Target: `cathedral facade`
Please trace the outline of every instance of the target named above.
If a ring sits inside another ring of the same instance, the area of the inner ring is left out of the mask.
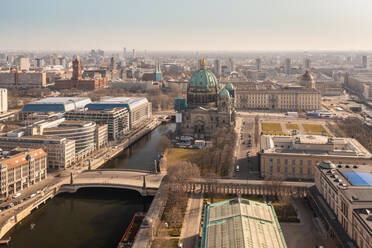
[[[235,110],[234,103],[235,91],[232,85],[229,83],[222,89],[215,75],[210,71],[206,67],[204,58],[201,65],[201,69],[193,74],[187,86],[187,101],[183,108],[176,109],[178,117],[176,121],[177,123],[177,134],[183,136],[191,136],[197,139],[209,139],[214,133],[217,128],[222,127],[230,127],[235,125]]]

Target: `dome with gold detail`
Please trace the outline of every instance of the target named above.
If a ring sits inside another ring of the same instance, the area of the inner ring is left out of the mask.
[[[212,88],[219,89],[220,87],[219,83],[216,77],[213,72],[207,69],[206,68],[205,61],[203,58],[201,65],[201,69],[195,72],[192,76],[188,84],[188,88],[205,89],[210,89]]]

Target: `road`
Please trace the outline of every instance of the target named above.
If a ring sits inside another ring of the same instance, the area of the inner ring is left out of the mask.
[[[197,195],[193,195],[189,198],[187,208],[185,214],[181,232],[180,239],[180,244],[182,243],[182,248],[191,248],[198,247],[201,221],[201,216],[203,211],[202,206],[203,208],[203,196],[199,194]]]
[[[235,170],[234,178],[243,179],[259,179],[259,165],[257,155],[258,150],[259,152],[258,143],[257,146],[254,142],[255,138],[255,116],[244,116],[239,117],[241,118],[241,125],[238,130],[238,140],[239,144],[237,147],[238,150],[237,155],[237,160],[236,165],[239,165],[239,172]],[[251,145],[248,145],[250,141]],[[248,156],[248,152],[250,153]]]

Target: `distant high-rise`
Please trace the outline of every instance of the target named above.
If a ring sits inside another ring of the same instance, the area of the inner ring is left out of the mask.
[[[235,70],[234,63],[234,62],[232,58],[229,58],[229,60],[230,72],[234,71]]]
[[[38,58],[34,59],[36,60],[36,67],[41,67],[42,65],[42,58]]]
[[[132,57],[135,58],[135,49],[133,49],[132,52]]]
[[[29,58],[20,58],[19,63],[19,69],[22,71],[28,71],[30,68],[30,62]]]
[[[304,64],[305,69],[310,69],[311,67],[311,60],[309,58],[305,58],[304,63]]]
[[[126,47],[124,47],[123,50],[123,58],[126,58]]]
[[[214,72],[217,77],[219,77],[221,74],[221,66],[220,61],[219,59],[215,59],[214,62]]]
[[[367,68],[368,66],[368,59],[366,55],[362,56],[362,62],[363,68]]]
[[[1,88],[0,91],[0,112],[3,113],[8,111],[8,104],[7,89],[5,89]]]
[[[262,63],[261,58],[256,58],[256,67],[257,71],[261,71],[261,65]]]
[[[115,69],[116,71],[116,64],[115,57],[111,57],[110,64],[110,70],[112,73]]]
[[[198,59],[198,68],[196,69],[200,70],[202,67],[202,59]]]
[[[79,56],[75,56],[77,57],[73,60],[72,65],[73,69],[72,78],[70,79],[75,80],[81,80],[82,78],[81,63],[80,58]]]
[[[346,61],[346,62],[349,66],[352,62],[352,57],[351,56],[347,56]]]
[[[290,58],[286,58],[285,61],[285,72],[288,76],[290,74],[291,70],[291,60]]]

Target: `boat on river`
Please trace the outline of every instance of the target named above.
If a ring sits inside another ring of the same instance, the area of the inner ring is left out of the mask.
[[[127,228],[118,245],[117,248],[131,248],[134,243],[135,239],[143,220],[144,219],[146,214],[142,212],[138,212],[136,213],[135,213],[130,223]]]

